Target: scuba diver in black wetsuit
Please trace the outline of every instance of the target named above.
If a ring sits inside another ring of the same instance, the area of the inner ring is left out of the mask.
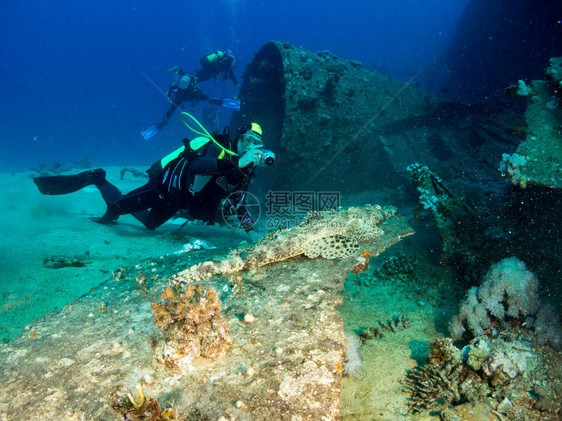
[[[175,77],[174,81],[165,94],[171,104],[164,116],[164,118],[158,123],[141,132],[142,135],[147,141],[160,132],[161,129],[168,124],[170,118],[176,109],[180,108],[184,103],[188,102],[195,103],[201,101],[208,101],[213,102],[213,98],[203,93],[199,87],[195,76],[184,71],[178,67],[174,67],[168,71],[175,71]]]
[[[231,80],[239,88],[239,84],[233,72],[233,68],[235,61],[235,57],[230,50],[224,51],[218,50],[207,55],[200,60],[200,63],[202,67],[195,75],[200,83],[201,82],[209,80],[212,78],[216,79],[219,75],[225,80]]]
[[[254,167],[270,160],[268,165],[272,165],[273,153],[262,149],[261,128],[257,123],[240,128],[233,143],[227,131],[220,135],[198,137],[190,141],[184,140],[184,145],[153,165],[148,171],[149,179],[147,184],[124,195],[112,184],[105,179],[105,172],[102,168],[70,176],[35,177],[34,181],[42,193],[51,195],[71,193],[89,185],[96,185],[107,205],[106,213],[101,218],[90,218],[96,222],[104,224],[115,222],[122,214],[131,214],[152,231],[174,216],[178,210],[187,210],[190,217],[214,223],[218,209],[224,199],[234,200],[238,203],[230,203],[240,221],[239,226],[248,231],[252,228],[254,222],[244,204],[245,193],[254,174]]]
[[[160,122],[142,131],[141,134],[147,141],[157,135],[163,127],[167,125],[170,118],[176,109],[181,107],[184,103],[188,102],[195,103],[201,101],[207,101],[212,104],[231,109],[239,110],[240,106],[240,101],[233,98],[212,97],[204,94],[197,84],[222,75],[223,79],[228,80],[232,80],[237,87],[239,85],[233,72],[233,66],[235,62],[235,56],[228,50],[227,52],[217,51],[207,55],[200,60],[202,68],[194,75],[184,71],[178,66],[173,67],[167,71],[175,72],[175,76],[174,81],[166,93],[166,96],[171,104],[164,117]]]

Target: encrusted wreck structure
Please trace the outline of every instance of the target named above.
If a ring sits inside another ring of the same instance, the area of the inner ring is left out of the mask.
[[[562,57],[550,58],[549,66],[544,70],[548,80],[533,80],[528,87],[522,80],[507,89],[508,94],[527,98],[527,108],[525,114],[525,120],[528,126],[525,132],[525,139],[518,147],[514,155],[504,154],[500,168],[504,174],[510,178],[514,185],[518,185],[524,189],[529,183],[558,189],[562,187],[562,96],[560,92],[562,88]]]
[[[273,41],[262,46],[246,70],[240,94],[242,101],[241,111],[233,116],[233,127],[248,119],[260,122],[265,129],[265,143],[279,153],[279,159],[273,172],[273,186],[288,189],[310,188],[349,191],[362,191],[372,188],[373,182],[393,183],[392,175],[394,171],[387,155],[391,152],[384,139],[378,139],[384,132],[384,127],[398,121],[429,113],[437,103],[436,97],[417,88],[414,83],[404,83],[383,74],[367,70],[359,62],[340,59],[327,51],[316,53],[284,43]],[[344,175],[346,174],[361,174],[351,185]]]
[[[237,267],[219,262],[233,262],[232,257],[216,257],[217,266],[231,270],[201,272],[201,268],[216,267],[209,263],[199,264],[171,278],[173,283],[182,287],[182,292],[160,283],[149,289],[139,289],[133,279],[128,284],[114,278],[106,289],[99,289],[28,327],[33,334],[0,348],[3,369],[0,373],[0,419],[113,419],[118,413],[126,419],[176,420],[181,419],[244,420],[269,419],[339,420],[340,387],[347,346],[341,314],[334,308],[343,300],[339,293],[350,271],[413,232],[391,207],[369,206],[314,215],[298,227],[267,236],[253,248],[240,253],[242,265]],[[196,278],[200,284],[183,286]]]
[[[496,251],[504,250],[495,243],[504,241],[515,232],[525,230],[528,224],[521,224],[522,217],[496,218],[497,214],[516,214],[521,212],[517,204],[525,204],[523,219],[551,213],[542,200],[513,198],[510,188],[502,181],[498,168],[503,153],[508,156],[517,149],[532,149],[526,166],[521,171],[519,160],[507,165],[505,170],[515,177],[522,172],[542,173],[542,179],[553,178],[552,186],[560,176],[559,155],[560,134],[555,119],[542,127],[543,118],[559,115],[560,109],[551,109],[555,104],[551,82],[547,98],[536,94],[532,98],[527,115],[534,109],[542,112],[527,129],[521,126],[520,111],[493,102],[485,102],[469,105],[442,101],[435,95],[418,88],[415,74],[409,81],[400,81],[383,74],[366,69],[357,61],[340,59],[326,51],[316,53],[281,42],[273,41],[263,45],[245,70],[240,97],[242,101],[241,111],[233,115],[233,127],[250,120],[263,124],[266,145],[277,153],[278,159],[274,167],[258,171],[267,171],[260,180],[272,180],[266,189],[285,191],[337,191],[343,195],[376,190],[383,187],[404,198],[411,192],[408,169],[418,161],[440,176],[439,187],[448,186],[448,190],[442,194],[429,195],[429,199],[454,195],[460,204],[457,218],[466,221],[465,230],[452,237],[450,232],[441,233],[445,241],[458,243],[456,247],[446,247],[446,252],[455,255],[452,263],[470,277],[479,276],[475,263],[485,269],[492,261],[475,262],[472,256],[478,254],[476,248],[489,243]],[[535,176],[525,175],[511,179],[524,187]],[[481,219],[482,213],[468,211],[471,204],[485,208],[486,219]],[[544,143],[533,146],[531,141],[534,136],[546,140],[548,148],[541,149]],[[548,76],[554,81],[557,69],[552,65]],[[557,203],[559,195],[552,194],[547,203]],[[508,257],[500,253],[491,260]],[[477,223],[479,235],[472,235],[475,229]]]

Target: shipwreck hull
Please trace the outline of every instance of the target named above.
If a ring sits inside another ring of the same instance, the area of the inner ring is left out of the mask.
[[[326,190],[346,193],[370,190],[382,186],[391,187],[397,184],[398,175],[389,148],[380,138],[388,125],[431,112],[437,102],[436,98],[407,83],[400,82],[385,75],[364,69],[359,62],[340,59],[326,51],[315,53],[284,43],[272,41],[261,48],[245,71],[240,96],[242,101],[241,110],[233,115],[232,128],[252,120],[262,124],[267,148],[274,150],[278,157],[275,168],[266,170],[271,181],[271,188],[281,190]]]

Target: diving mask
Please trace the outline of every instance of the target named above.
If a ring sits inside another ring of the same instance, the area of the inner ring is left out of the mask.
[[[260,135],[249,132],[247,132],[242,135],[239,138],[237,146],[237,150],[240,155],[244,155],[248,151],[256,149],[261,149],[264,145],[263,141]]]
[[[261,147],[265,144],[264,143],[261,137],[258,133],[252,131],[248,131],[242,135],[240,141],[246,146],[250,146],[248,145],[253,144],[255,148],[256,147]]]

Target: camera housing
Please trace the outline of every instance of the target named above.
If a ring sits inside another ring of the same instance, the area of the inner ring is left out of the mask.
[[[260,151],[258,165],[261,166],[270,166],[274,164],[276,158],[275,153],[269,150],[264,149]]]

